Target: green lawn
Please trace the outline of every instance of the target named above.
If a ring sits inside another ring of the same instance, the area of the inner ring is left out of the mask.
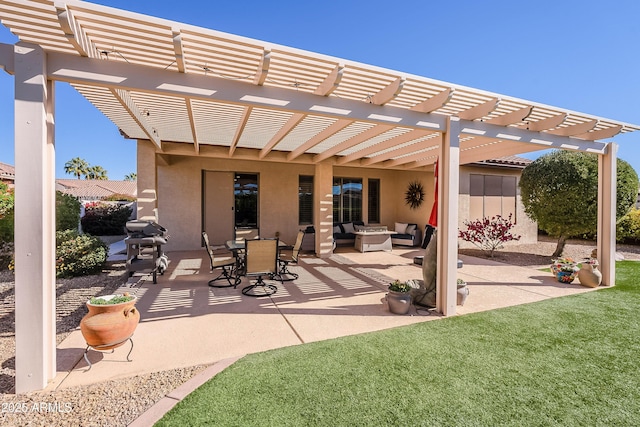
[[[415,425],[454,426],[636,426],[640,423],[640,262],[617,262],[617,286],[588,293],[503,309],[451,318],[378,332],[286,348],[247,356],[205,384],[181,402],[156,425],[163,426],[411,426]]]

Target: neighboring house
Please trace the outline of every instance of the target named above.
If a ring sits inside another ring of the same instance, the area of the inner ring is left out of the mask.
[[[14,187],[15,177],[15,168],[12,166],[4,163],[0,163],[0,181],[6,184],[10,187]]]
[[[123,194],[137,199],[137,186],[135,181],[98,180],[70,179],[56,179],[56,190],[72,195],[83,201],[90,201],[101,200],[115,194]]]

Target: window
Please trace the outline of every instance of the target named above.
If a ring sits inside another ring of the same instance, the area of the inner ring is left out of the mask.
[[[333,218],[334,222],[339,222],[362,221],[362,179],[354,178],[344,178],[334,177],[333,184]]]
[[[380,179],[368,179],[368,223],[380,223]]]
[[[235,227],[240,228],[258,228],[258,174],[236,174],[234,180],[235,217]]]
[[[299,225],[306,225],[313,224],[313,188],[314,184],[313,180],[313,176],[300,176],[299,177]]]
[[[469,213],[470,219],[489,217],[500,215],[507,218],[511,213],[514,223],[516,220],[516,177],[510,176],[482,175],[478,174],[470,174],[470,209]]]

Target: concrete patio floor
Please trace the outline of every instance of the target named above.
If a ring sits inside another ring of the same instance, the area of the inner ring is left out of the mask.
[[[404,280],[421,278],[421,267],[413,264],[413,256],[422,255],[422,250],[394,248],[392,252],[359,253],[350,248],[338,248],[332,258],[320,259],[310,255],[302,255],[299,264],[289,268],[300,275],[298,280],[281,284],[277,281],[278,292],[270,297],[253,298],[242,295],[240,290],[249,282],[246,277],[237,288],[213,288],[206,285],[213,276],[209,271],[209,262],[204,251],[168,253],[171,265],[155,285],[148,279],[131,288],[121,288],[119,292],[127,291],[140,297],[136,305],[141,314],[141,320],[133,338],[134,344],[130,363],[125,359],[130,347],[127,342],[112,353],[88,352],[93,367],[89,371],[83,356],[86,345],[79,329],[73,332],[57,347],[58,376],[48,385],[47,390],[89,384],[141,374],[197,365],[211,365],[248,354],[282,347],[402,326],[442,318],[434,312],[412,308],[408,316],[390,314],[384,299],[388,283],[394,279]],[[460,256],[465,265],[459,269],[459,277],[467,281],[470,293],[464,306],[458,306],[456,312],[460,315],[590,291],[591,289],[575,284],[569,285],[558,283],[547,273],[531,268],[517,267],[478,258]]]

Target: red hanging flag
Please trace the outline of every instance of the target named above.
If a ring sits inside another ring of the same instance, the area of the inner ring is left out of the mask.
[[[438,166],[439,160],[436,160],[434,170],[434,201],[431,213],[429,219],[428,224],[434,227],[437,227],[437,222],[438,200]]]

